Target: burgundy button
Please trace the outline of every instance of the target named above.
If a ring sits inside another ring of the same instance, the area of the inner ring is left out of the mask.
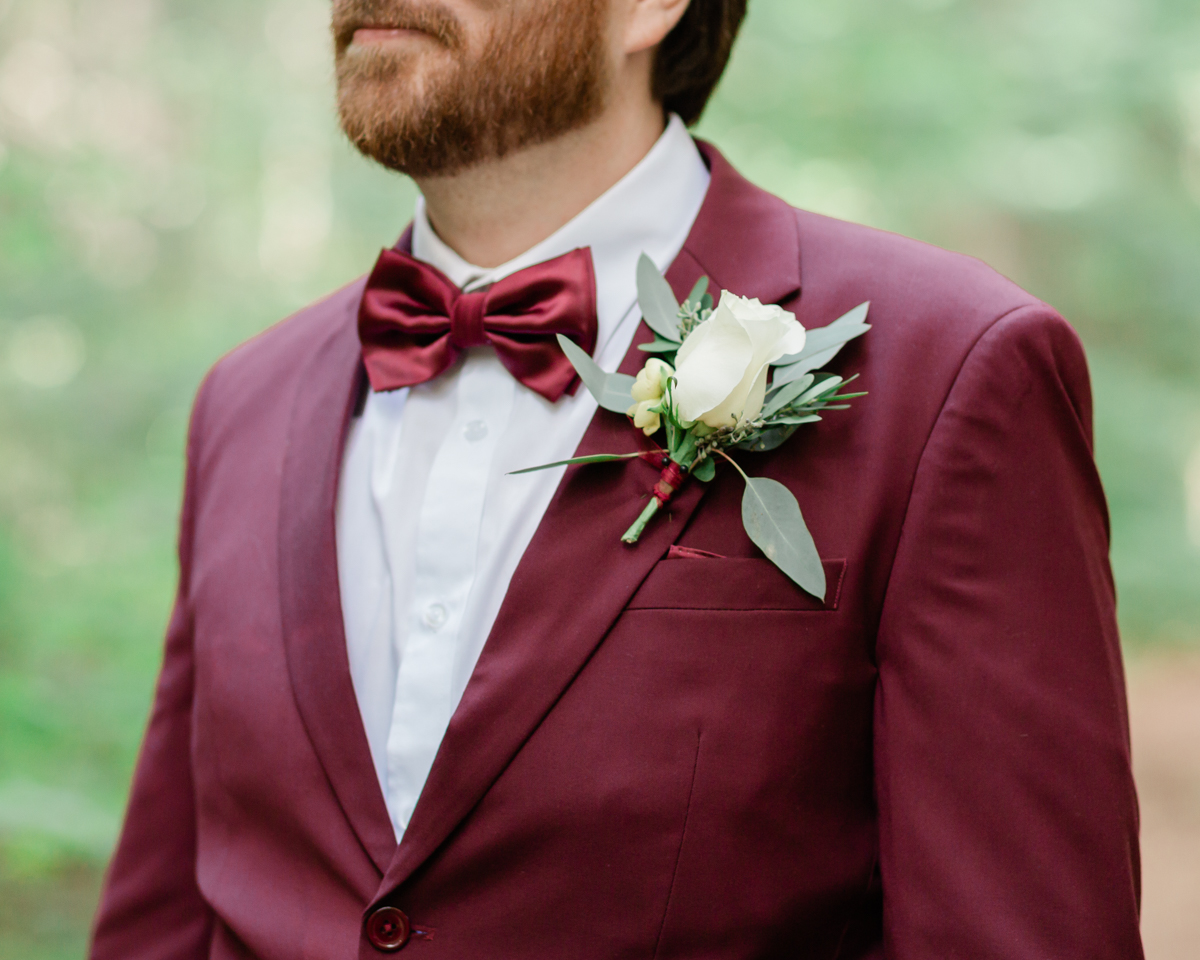
[[[366,924],[367,938],[376,949],[385,952],[396,952],[402,949],[410,939],[411,929],[409,918],[398,908],[391,906],[383,906],[374,911],[369,917]]]

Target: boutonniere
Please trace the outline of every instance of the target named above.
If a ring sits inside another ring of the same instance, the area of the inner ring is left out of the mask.
[[[819,371],[846,343],[868,331],[866,302],[823,328],[807,331],[787,310],[723,291],[717,304],[708,292],[708,277],[701,278],[683,304],[677,303],[668,282],[645,254],[637,266],[638,306],[657,339],[638,348],[653,355],[636,377],[605,373],[584,350],[560,334],[559,343],[601,408],[627,415],[648,438],[661,434],[666,446],[650,452],[586,456],[516,471],[522,474],[564,465],[601,463],[639,458],[654,460],[663,470],[647,504],[621,540],[635,544],[646,527],[690,476],[703,483],[713,480],[719,461],[732,465],[746,482],[741,511],[746,532],[764,554],[805,591],[824,600],[826,585],[821,559],[794,495],[782,484],[769,478],[749,477],[728,451],[770,451],[780,446],[802,425],[820,420],[822,411],[847,408],[848,401],[866,394],[841,392],[853,379]]]

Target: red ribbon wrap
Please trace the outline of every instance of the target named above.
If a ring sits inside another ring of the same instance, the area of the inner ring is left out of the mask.
[[[653,491],[653,496],[658,500],[660,507],[665,507],[673,496],[682,485],[686,477],[681,466],[672,460],[663,468],[660,478]]]

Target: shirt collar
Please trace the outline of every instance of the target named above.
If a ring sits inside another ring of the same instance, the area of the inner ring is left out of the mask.
[[[644,251],[663,272],[677,256],[703,203],[710,180],[710,173],[680,117],[672,114],[665,131],[648,153],[628,174],[554,234],[503,265],[489,270],[470,264],[443,242],[429,223],[423,198],[418,198],[414,216],[412,243],[413,256],[434,266],[465,291],[486,286],[527,267],[559,257],[579,247],[591,248],[597,281],[598,345],[602,347],[616,332],[636,301],[636,263]]]

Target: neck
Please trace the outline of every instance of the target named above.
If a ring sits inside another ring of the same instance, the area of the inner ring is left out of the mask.
[[[506,263],[556,232],[620,180],[644,158],[664,131],[662,108],[647,98],[642,104],[612,102],[598,120],[549,142],[517,151],[498,160],[479,165],[449,177],[422,178],[418,181],[431,225],[444,242],[468,262],[487,269]]]

